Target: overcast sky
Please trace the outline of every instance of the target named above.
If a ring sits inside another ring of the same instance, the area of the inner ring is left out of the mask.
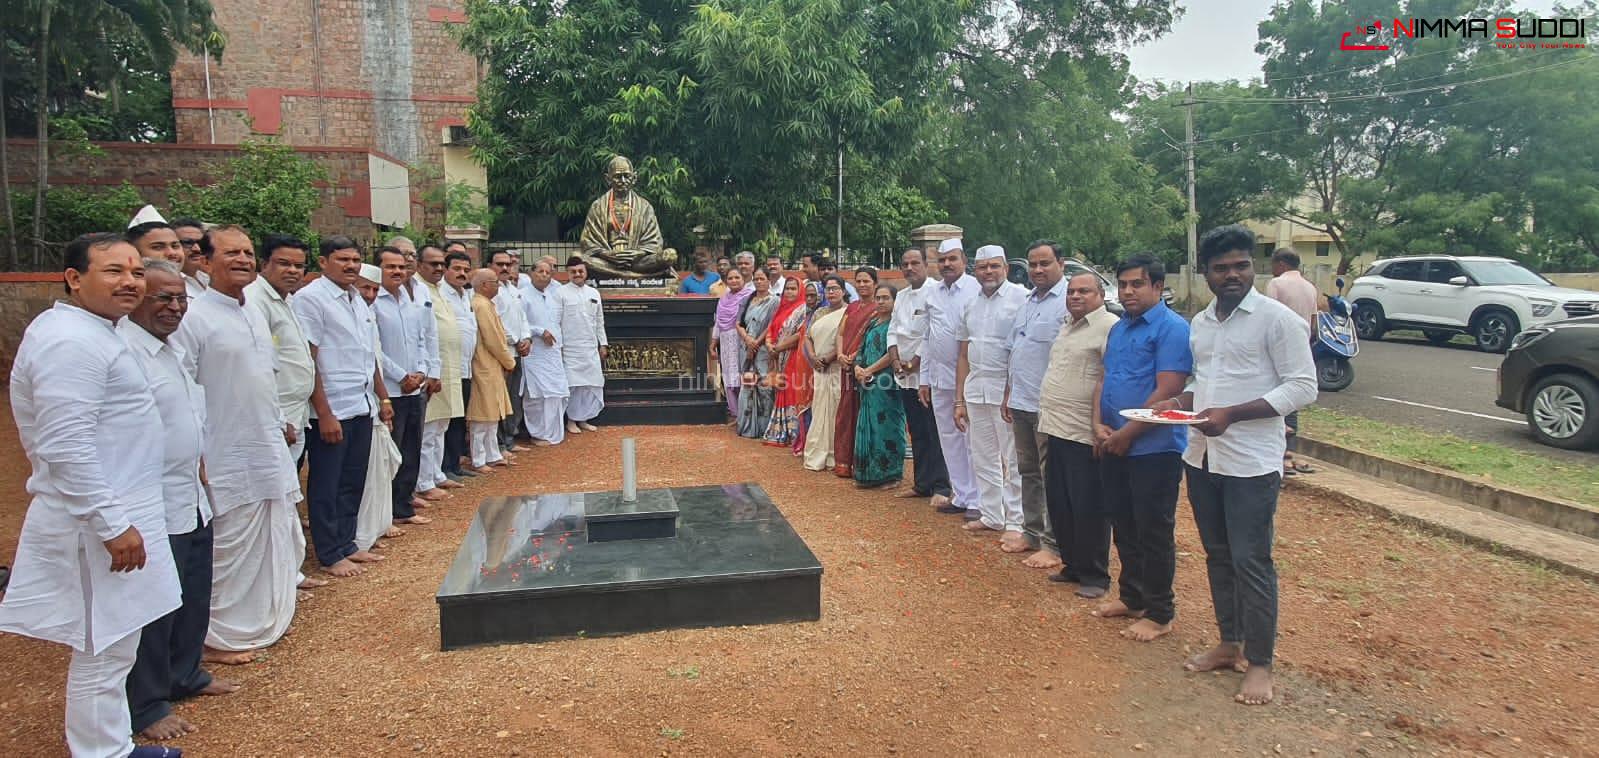
[[[1262,59],[1254,53],[1258,23],[1267,16],[1274,0],[1180,0],[1187,11],[1170,33],[1156,41],[1133,49],[1130,53],[1132,74],[1141,80],[1198,81],[1202,80],[1245,79],[1259,75]],[[1548,14],[1557,0],[1520,0],[1516,5],[1534,12]]]

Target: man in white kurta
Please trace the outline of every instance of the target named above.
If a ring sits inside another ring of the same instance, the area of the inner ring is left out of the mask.
[[[127,678],[132,730],[151,740],[170,740],[196,730],[194,725],[172,711],[172,702],[201,694],[224,694],[237,690],[237,685],[213,679],[201,666],[209,618],[213,557],[213,536],[210,505],[201,476],[204,418],[203,394],[183,366],[181,351],[167,339],[180,325],[187,308],[187,294],[180,270],[164,259],[145,259],[147,296],[142,304],[118,324],[117,330],[143,366],[163,424],[164,471],[162,476],[168,541],[180,579],[182,607],[143,627],[135,665]]]
[[[275,350],[270,329],[259,309],[245,307],[244,288],[256,277],[256,258],[249,236],[239,227],[219,227],[207,233],[213,250],[211,288],[192,303],[182,325],[171,338],[185,353],[185,365],[204,390],[207,417],[204,453],[214,512],[214,569],[207,660],[231,664],[253,661],[256,650],[277,642],[293,619],[299,570],[304,554],[296,508],[300,493],[287,442],[297,433],[284,417],[277,400]]]
[[[1002,247],[987,244],[976,251],[974,267],[980,290],[968,305],[957,328],[959,351],[956,375],[957,397],[954,417],[967,434],[971,464],[978,486],[980,518],[965,525],[968,530],[978,531],[986,529],[1004,532],[1001,545],[1015,553],[1018,543],[1025,547],[1022,505],[1014,433],[1002,414],[1010,358],[1009,339],[1015,317],[1028,295],[1027,289],[1006,280],[1007,264]]]
[[[563,340],[561,350],[570,394],[567,410],[567,432],[593,431],[597,428],[591,422],[604,408],[604,385],[603,362],[608,342],[604,328],[603,308],[598,290],[588,284],[587,268],[580,259],[574,258],[567,263],[569,282],[559,288],[558,303],[560,307],[559,333]]]
[[[436,365],[438,373],[438,385],[428,399],[424,417],[420,469],[416,490],[426,499],[431,499],[431,493],[437,490],[459,488],[460,484],[445,475],[445,436],[452,419],[464,416],[464,402],[461,389],[462,337],[456,310],[444,298],[442,283],[446,268],[445,253],[439,246],[428,244],[420,248],[415,290],[420,300],[425,300],[435,320]]]
[[[133,750],[126,684],[144,626],[180,607],[180,587],[167,540],[162,482],[164,451],[161,420],[138,357],[115,332],[115,323],[139,304],[145,293],[140,257],[134,247],[114,235],[87,235],[69,243],[64,252],[69,297],[34,319],[25,331],[14,362],[10,382],[11,409],[32,473],[25,486],[31,498],[23,523],[9,587],[0,603],[0,631],[63,644],[72,649],[66,682],[65,728],[67,745],[74,756],[121,758]]]
[[[462,400],[462,411],[450,420],[447,431],[442,468],[447,477],[469,478],[478,476],[462,465],[461,459],[470,456],[470,446],[464,410],[471,397],[472,373],[472,360],[477,342],[477,320],[471,309],[472,292],[465,287],[474,267],[469,256],[463,252],[450,252],[446,257],[444,284],[440,289],[442,300],[453,312],[458,329],[461,358],[459,386]]]
[[[966,433],[955,424],[955,372],[958,355],[957,329],[967,306],[977,294],[978,282],[965,271],[965,253],[960,239],[942,241],[939,248],[939,282],[924,285],[932,288],[926,298],[924,339],[918,356],[920,360],[919,391],[923,402],[929,404],[932,409],[951,486],[951,503],[937,506],[943,512],[964,513],[968,521],[979,518],[979,502]]]
[[[561,336],[559,295],[562,285],[553,280],[553,266],[542,259],[534,266],[529,285],[523,289],[529,327],[533,338],[530,354],[522,360],[523,374],[524,420],[526,428],[536,445],[547,446],[561,443],[565,436],[563,421],[570,393],[562,352],[565,343]]]

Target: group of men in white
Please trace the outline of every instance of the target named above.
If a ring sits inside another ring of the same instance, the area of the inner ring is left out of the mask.
[[[1168,635],[1175,620],[1176,508],[1183,479],[1203,547],[1220,642],[1182,663],[1189,672],[1228,670],[1243,673],[1236,702],[1256,706],[1273,700],[1272,672],[1277,626],[1277,578],[1271,555],[1274,515],[1285,467],[1286,419],[1318,396],[1309,338],[1319,295],[1297,272],[1299,258],[1290,251],[1277,251],[1271,297],[1253,289],[1255,237],[1247,228],[1233,224],[1208,231],[1199,242],[1198,264],[1215,299],[1189,321],[1163,303],[1164,265],[1151,255],[1133,255],[1115,265],[1117,302],[1111,303],[1097,271],[1067,265],[1060,244],[1039,239],[1026,250],[1031,290],[1008,280],[1009,261],[999,245],[977,247],[969,274],[963,241],[947,239],[938,248],[936,280],[921,249],[905,250],[901,263],[907,286],[896,295],[887,341],[911,435],[916,476],[900,496],[929,498],[936,511],[963,516],[961,527],[972,534],[996,534],[1001,551],[1026,554],[1026,566],[1053,570],[1048,580],[1075,587],[1075,596],[1094,603],[1092,616],[1126,621],[1123,637],[1149,643]],[[1122,566],[1113,589],[1109,558],[1113,543]]]
[[[453,496],[447,491],[513,462],[520,435],[541,446],[559,444],[567,433],[590,431],[603,406],[605,333],[601,302],[579,258],[567,263],[568,283],[555,281],[555,259],[541,259],[526,276],[513,253],[498,251],[482,269],[458,242],[445,248],[394,237],[367,261],[356,241],[338,235],[323,239],[316,254],[296,237],[269,235],[258,248],[247,229],[184,219],[169,223],[146,206],[123,233],[84,235],[64,248],[65,299],[39,316],[25,330],[9,384],[12,408],[32,471],[29,502],[9,587],[0,603],[0,630],[71,647],[64,732],[72,756],[180,756],[178,747],[133,744],[135,735],[159,743],[197,729],[172,711],[172,702],[199,695],[225,695],[239,686],[209,674],[204,664],[246,664],[287,633],[302,592],[329,582],[301,572],[309,542],[323,575],[352,578],[382,559],[380,540],[431,520],[416,512]],[[320,276],[306,283],[312,261],[320,262]]]

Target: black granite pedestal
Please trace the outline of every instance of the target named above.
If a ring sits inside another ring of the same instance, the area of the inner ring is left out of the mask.
[[[655,425],[718,424],[727,420],[726,403],[717,400],[706,371],[716,299],[702,296],[658,296],[630,295],[606,289],[601,296],[609,345],[605,362],[605,408],[595,422],[604,425]]]
[[[740,625],[817,620],[820,616],[821,565],[761,488],[751,484],[639,491],[637,503],[624,504],[616,493],[561,494],[485,499],[437,595],[443,649],[584,635],[612,635],[671,628]],[[675,536],[651,536],[672,520]],[[596,527],[606,538],[595,539]]]

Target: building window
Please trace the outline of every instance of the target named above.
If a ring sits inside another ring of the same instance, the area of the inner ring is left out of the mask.
[[[1329,256],[1331,247],[1330,242],[1316,242],[1316,251],[1315,253],[1317,257],[1325,257]]]

